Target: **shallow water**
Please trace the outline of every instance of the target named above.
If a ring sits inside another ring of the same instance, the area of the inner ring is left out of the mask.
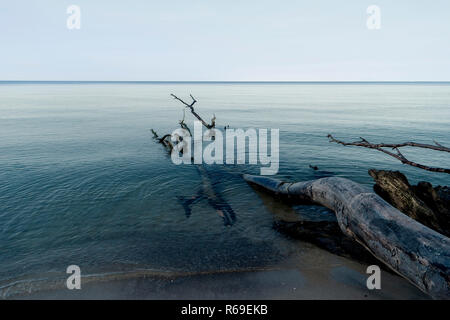
[[[156,83],[25,84],[1,83],[0,90],[0,286],[3,290],[16,281],[61,277],[69,264],[78,264],[84,274],[130,271],[137,269],[192,272],[226,270],[242,270],[277,265],[295,255],[300,255],[315,249],[287,239],[272,229],[273,209],[241,179],[241,173],[259,174],[260,165],[206,166],[214,187],[236,214],[236,221],[231,227],[224,225],[223,220],[205,199],[192,207],[192,213],[188,219],[178,197],[193,197],[201,187],[201,179],[195,166],[174,165],[161,147],[152,140],[149,129],[153,128],[159,133],[170,133],[182,117],[182,106],[168,96],[172,93],[184,98],[191,92],[198,100],[196,110],[207,119],[214,113],[219,128],[228,125],[237,128],[280,128],[280,167],[277,177],[290,180],[306,180],[333,174],[352,179],[369,186],[373,183],[367,172],[369,168],[402,170],[413,183],[424,180],[437,184],[449,185],[448,175],[428,172],[403,165],[379,152],[329,143],[326,136],[329,132],[343,140],[356,140],[361,136],[373,142],[400,142],[410,140],[432,144],[432,140],[450,146],[450,84],[220,84]],[[449,167],[448,156],[437,152],[405,150],[404,155],[429,165]],[[314,220],[318,214],[331,218],[326,210],[316,207],[283,207],[280,212],[295,218],[296,214]],[[318,264],[309,253],[307,263]],[[309,163],[318,166],[320,171],[310,170]],[[191,126],[193,118],[189,115],[186,120]],[[328,261],[320,261],[326,268]]]

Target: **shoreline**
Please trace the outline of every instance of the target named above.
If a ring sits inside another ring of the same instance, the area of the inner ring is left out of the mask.
[[[270,271],[252,271],[236,273],[226,273],[177,277],[172,279],[161,277],[149,277],[141,276],[136,278],[102,281],[87,283],[79,290],[58,289],[46,290],[23,295],[11,296],[12,300],[22,300],[35,299],[42,300],[53,299],[60,300],[73,299],[114,300],[119,299],[130,300],[164,300],[169,299],[186,300],[209,299],[213,300],[230,299],[236,300],[255,299],[281,299],[294,300],[309,299],[318,300],[325,299],[340,300],[344,299],[361,300],[396,299],[430,299],[420,292],[410,292],[409,286],[397,286],[394,292],[384,293],[383,290],[375,291],[364,290],[362,286],[357,285],[357,281],[339,285],[335,285],[339,280],[331,281],[327,284],[321,283],[312,283],[306,280],[298,270],[275,270]],[[351,277],[351,273],[344,272],[339,276],[341,281],[347,277]],[[391,283],[389,291],[393,288]]]
[[[387,271],[382,271],[381,290],[369,290],[366,286],[367,275],[365,271],[367,266],[346,258],[334,255],[318,248],[314,248],[304,255],[291,257],[279,265],[235,270],[222,270],[198,272],[178,272],[147,270],[139,270],[82,276],[81,290],[68,290],[65,286],[66,278],[61,278],[46,287],[29,288],[29,293],[24,286],[21,291],[3,298],[14,300],[36,299],[40,300],[93,299],[157,300],[166,299],[186,300],[207,299],[211,300],[230,299],[236,300],[255,299],[285,299],[289,300],[314,299],[329,299],[334,300],[351,299],[356,300],[391,299],[431,299],[404,279]],[[314,255],[325,264],[308,264],[309,257]]]

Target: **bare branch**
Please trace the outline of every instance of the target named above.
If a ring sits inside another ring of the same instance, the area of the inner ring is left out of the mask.
[[[165,140],[170,137],[171,137],[171,134],[168,134],[164,135],[161,139],[160,137],[159,142],[167,141]]]
[[[152,135],[153,133],[153,138],[163,145],[169,152],[173,149],[173,145],[169,138],[172,136],[169,134],[167,134],[160,138],[158,134],[157,134],[155,130],[151,129]]]
[[[446,148],[444,146],[437,142],[438,141],[433,140],[434,143],[439,147]]]
[[[185,130],[188,131],[189,135],[192,136],[191,130],[190,129],[186,124],[184,121],[185,121],[185,109],[183,109],[183,116],[182,120],[179,121],[180,127]]]
[[[361,141],[365,143],[369,143],[367,140],[361,137],[360,136]]]
[[[171,94],[172,97],[177,100],[184,104],[186,107],[193,108],[193,105],[197,102],[193,96],[191,95],[190,95],[192,99],[193,100],[191,104],[189,104],[184,101],[176,96],[177,95]]]
[[[155,139],[158,139],[159,137],[157,133],[152,129],[150,129],[153,135],[154,140]]]
[[[361,137],[361,141],[353,142],[344,142],[340,140],[335,139],[331,134],[328,134],[329,141],[340,144],[346,146],[358,146],[377,150],[397,159],[403,163],[415,167],[420,168],[424,170],[435,172],[440,172],[450,174],[450,169],[433,167],[426,166],[409,160],[400,152],[399,148],[408,146],[435,150],[437,151],[450,152],[450,148],[445,147],[439,144],[435,145],[422,144],[413,142],[407,142],[399,144],[386,144],[382,143],[378,144],[373,144],[369,142],[365,139]],[[382,148],[391,148],[396,151],[396,153],[390,152]]]
[[[215,127],[215,115],[211,121],[211,124],[209,124],[200,117],[195,111],[193,105],[198,101],[191,95],[193,94],[190,94],[191,100],[192,98],[192,103],[190,104],[187,103],[173,94],[171,94],[172,97],[177,100],[184,104],[187,108],[189,108],[191,112],[207,129],[211,129]]]
[[[216,118],[214,114],[210,124],[206,123],[195,111],[193,106],[198,101],[190,94],[192,101],[190,104],[179,98],[176,95],[172,94],[171,95],[173,98],[181,102],[185,107],[185,108],[189,108],[191,112],[197,119],[201,121],[204,126],[208,129],[211,129],[215,127],[215,122]],[[152,128],[151,130],[153,137],[157,142],[162,144],[170,153],[174,147],[173,143],[171,141],[171,134],[166,134],[160,138],[158,134]],[[185,120],[185,109],[183,109],[183,118],[179,122],[181,128],[187,130],[192,137],[191,129],[186,125]]]
[[[412,142],[408,142],[397,144],[387,144],[383,143],[377,144],[373,144],[369,143],[365,138],[360,137],[361,141],[359,142],[354,142],[348,143],[340,141],[335,139],[330,135],[326,136],[329,138],[331,142],[334,142],[345,145],[351,145],[366,146],[364,145],[360,145],[357,143],[365,144],[369,144],[373,146],[375,148],[384,148],[382,147],[391,148],[396,148],[407,147],[407,146],[411,147],[415,147],[435,150],[437,151],[450,152],[450,148],[444,146],[434,141],[436,145],[424,144]]]

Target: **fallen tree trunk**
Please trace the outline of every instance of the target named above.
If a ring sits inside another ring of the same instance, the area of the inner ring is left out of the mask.
[[[450,188],[440,186],[433,188],[431,184],[427,182],[420,182],[416,185],[410,185],[405,175],[398,171],[390,171],[370,169],[369,174],[375,180],[374,191],[389,203],[402,212],[415,220],[448,237],[450,236]]]
[[[266,177],[247,175],[243,175],[246,181],[278,196],[296,201],[319,204],[334,211],[341,230],[345,234],[358,242],[377,258],[433,298],[442,299],[450,299],[450,239],[403,214],[366,187],[347,179],[336,177],[330,177],[305,182],[289,183]]]

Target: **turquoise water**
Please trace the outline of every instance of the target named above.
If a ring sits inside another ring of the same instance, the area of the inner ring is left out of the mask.
[[[225,226],[222,219],[206,200],[193,205],[191,217],[187,218],[179,197],[193,197],[202,186],[199,174],[194,166],[174,166],[162,148],[151,139],[150,127],[160,133],[170,133],[182,117],[182,105],[169,97],[170,92],[187,99],[190,92],[198,99],[196,110],[208,120],[215,113],[218,128],[228,125],[235,128],[278,128],[280,132],[280,167],[277,177],[290,180],[306,180],[328,175],[343,176],[371,187],[372,180],[366,171],[371,168],[401,170],[414,183],[424,179],[434,184],[449,185],[448,175],[428,172],[407,166],[379,152],[355,147],[346,147],[329,143],[326,135],[330,133],[343,140],[357,140],[362,136],[372,142],[401,142],[411,140],[418,142],[450,145],[450,85],[445,83],[427,84],[383,84],[327,83],[323,84],[199,83],[25,83],[0,83],[0,287],[6,288],[12,282],[65,275],[67,265],[78,264],[84,274],[105,273],[142,269],[191,272],[256,268],[277,264],[299,250],[298,244],[286,239],[272,229],[273,216],[260,197],[241,178],[242,173],[258,174],[260,166],[209,166],[205,168],[215,189],[232,208],[237,218],[232,226]],[[450,167],[449,155],[430,151],[405,149],[404,154],[412,160],[433,166]],[[318,214],[328,215],[323,209],[311,207],[301,213],[311,218]],[[310,170],[309,163],[318,166],[320,171]],[[193,118],[189,115],[185,121],[192,125]]]

